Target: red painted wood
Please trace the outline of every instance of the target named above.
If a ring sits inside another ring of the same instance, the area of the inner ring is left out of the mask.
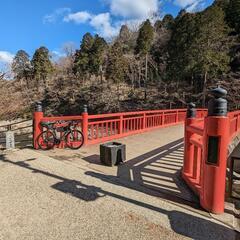
[[[86,113],[84,113],[80,116],[68,116],[46,117],[41,116],[40,118],[36,118],[40,121],[69,121],[73,120],[79,122],[79,126],[82,130],[85,138],[85,145],[93,144],[97,142],[101,142],[114,140],[123,137],[131,135],[140,133],[158,128],[172,126],[177,124],[181,124],[184,120],[186,116],[186,109],[178,109],[174,110],[158,110],[148,111],[130,112],[109,114],[89,115]],[[206,110],[198,109],[199,116],[205,115]],[[38,136],[39,132],[36,126],[34,132],[38,131]]]
[[[227,149],[234,137],[236,137],[240,132],[240,111],[230,112],[227,117],[206,117],[207,111],[197,111],[197,118],[191,119],[187,119],[185,123],[185,142],[184,165],[182,174],[183,178],[192,190],[199,194],[202,207],[207,210],[214,213],[224,213],[224,207],[225,187],[226,175]],[[207,163],[208,153],[208,136],[216,136],[220,138],[220,144],[218,152],[218,165],[212,165]]]

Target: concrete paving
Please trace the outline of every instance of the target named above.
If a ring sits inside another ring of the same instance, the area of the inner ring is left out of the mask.
[[[178,174],[181,166],[182,147],[181,138],[183,133],[181,127],[173,127],[119,140],[127,144],[127,157],[129,161],[123,166],[111,168],[99,165],[98,146],[92,146],[84,148],[79,151],[56,150],[48,152],[40,152],[29,149],[2,152],[0,158],[0,236],[0,240],[11,239],[98,239],[215,239],[237,239],[237,234],[226,224],[200,209],[196,199],[184,184],[180,183]]]

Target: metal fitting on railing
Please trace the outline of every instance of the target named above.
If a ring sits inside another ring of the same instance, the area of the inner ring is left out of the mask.
[[[84,113],[88,113],[88,106],[86,105],[83,106],[83,111]]]
[[[196,118],[196,111],[197,113],[196,109],[196,105],[195,104],[191,102],[191,103],[188,104],[187,113],[187,118]]]
[[[35,103],[35,112],[42,112],[43,110],[42,106],[42,102],[40,101],[39,101]]]
[[[214,98],[209,101],[208,106],[208,116],[227,116],[227,107],[228,103],[226,99],[225,98],[227,94],[227,91],[224,89],[219,87],[214,89],[210,92],[211,94]]]

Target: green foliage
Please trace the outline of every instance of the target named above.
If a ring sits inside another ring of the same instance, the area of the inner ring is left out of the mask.
[[[154,25],[155,30],[157,33],[160,29],[161,31],[161,29],[163,26],[163,24],[161,20],[157,20]]]
[[[229,4],[230,0],[215,0],[213,4],[213,6],[217,6],[222,8],[222,9],[226,10]]]
[[[120,43],[118,41],[114,43],[110,50],[108,57],[108,61],[106,69],[106,75],[107,79],[112,80],[116,83],[118,83],[124,81],[126,75],[127,67],[127,62],[123,54],[123,49]]]
[[[50,60],[49,51],[46,47],[40,47],[40,48],[36,50],[34,54],[31,62],[33,69],[33,75],[35,79],[40,80],[42,80],[41,79],[45,81],[48,75],[52,73],[53,71],[53,66]]]
[[[210,8],[202,14],[200,19],[199,24],[198,34],[194,40],[192,47],[193,49],[193,54],[195,57],[195,63],[196,71],[200,71],[201,73],[208,72],[212,77],[216,77],[217,75],[225,72],[229,69],[229,65],[230,59],[228,54],[229,50],[227,44],[227,40],[228,34],[230,30],[225,22],[225,12],[219,7],[215,6]]]
[[[192,43],[194,39],[197,35],[197,22],[198,16],[193,15],[187,13],[177,19],[175,24],[171,38],[168,45],[169,58],[168,59],[168,75],[169,79],[175,80],[179,80],[186,77],[191,76],[191,70],[189,69],[192,61],[192,55],[188,52],[192,50]]]
[[[150,50],[153,42],[154,36],[154,29],[152,25],[151,24],[150,20],[146,20],[143,24],[139,31],[139,35],[137,40],[136,53],[142,55],[146,55]]]
[[[176,21],[177,21],[182,18],[186,13],[187,15],[187,11],[185,9],[181,9],[178,14],[175,20]]]
[[[133,39],[133,35],[131,31],[129,29],[127,25],[123,25],[120,30],[119,37],[118,35],[117,41],[119,41],[119,42],[122,46],[123,47],[123,51],[124,53],[128,53],[133,50],[135,46],[134,47],[135,43],[135,39]]]
[[[93,74],[98,75],[100,70],[102,67],[104,63],[105,51],[106,53],[107,48],[107,44],[103,37],[99,37],[97,34],[94,39],[94,41],[90,50],[89,61],[89,71]]]
[[[174,26],[175,21],[172,15],[170,14],[166,14],[168,15],[165,15],[162,21],[163,28],[164,27],[167,29],[172,29]]]
[[[101,37],[97,35],[94,38],[90,33],[86,33],[83,37],[81,45],[79,50],[76,51],[74,59],[73,71],[76,75],[83,76],[89,73],[97,75],[99,74],[100,68],[102,68],[104,62],[104,58],[105,52],[107,48],[107,44],[105,40]]]
[[[73,72],[77,75],[84,75],[88,73],[89,69],[90,62],[90,58],[92,47],[94,43],[94,39],[90,33],[86,33],[83,37],[81,45],[79,50],[76,51],[74,59]]]
[[[230,0],[229,6],[227,12],[227,18],[229,23],[231,27],[235,28],[238,33],[240,33],[240,0]]]
[[[210,77],[215,77],[229,70],[229,48],[227,44],[227,40],[229,29],[224,20],[225,16],[223,9],[215,5],[206,10],[205,12],[193,15],[191,14],[186,14],[177,20],[169,46],[169,65],[168,70],[169,76],[173,79],[190,79],[196,75],[203,75],[207,73]]]
[[[14,74],[14,75],[17,79],[26,78],[30,76],[31,72],[31,63],[29,57],[29,55],[23,50],[19,50],[14,58],[12,65],[12,70]]]

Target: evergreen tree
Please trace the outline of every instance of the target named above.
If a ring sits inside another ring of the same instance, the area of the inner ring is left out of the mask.
[[[175,20],[176,21],[177,21],[181,18],[186,14],[187,14],[187,11],[185,9],[181,9],[178,14]]]
[[[179,81],[183,79],[192,79],[192,53],[191,55],[192,48],[192,44],[194,40],[197,36],[198,31],[197,22],[199,15],[194,15],[192,14],[186,13],[181,17],[177,17],[170,40],[168,44],[168,50],[169,56],[168,60],[167,73],[169,79],[175,81]]]
[[[75,54],[74,60],[73,69],[74,74],[81,76],[83,76],[90,72],[90,61],[91,51],[94,43],[94,39],[90,33],[86,33],[83,37],[80,47],[80,50],[77,50]]]
[[[222,8],[221,8],[216,5],[214,5],[201,14],[198,23],[198,33],[194,40],[192,44],[191,51],[193,61],[193,69],[196,74],[201,74],[203,77],[202,85],[203,95],[203,106],[205,107],[206,88],[209,78],[214,78],[228,71],[229,69],[230,58],[229,55],[229,47],[227,43],[227,38],[230,30],[225,22],[225,14]]]
[[[98,35],[96,35],[94,39],[94,41],[90,50],[88,51],[90,52],[89,59],[89,65],[90,71],[92,74],[99,75],[99,73],[101,73],[103,66],[104,62],[105,52],[107,48],[107,44],[104,38],[103,38]]]
[[[117,41],[119,41],[123,48],[124,53],[129,53],[129,51],[133,48],[134,44],[134,42],[132,40],[132,36],[131,32],[128,27],[127,25],[123,25],[120,30],[119,37],[118,35]]]
[[[230,0],[230,1],[227,13],[227,18],[229,22],[231,27],[235,28],[238,33],[240,33],[240,0]]]
[[[139,35],[137,39],[136,52],[137,54],[144,55],[144,56],[149,53],[150,50],[153,42],[154,36],[154,29],[152,25],[151,24],[150,20],[146,20],[141,27],[139,31]]]
[[[223,8],[221,9],[227,10],[230,0],[215,0],[213,4],[213,6],[217,6]]]
[[[174,25],[175,22],[173,16],[170,14],[166,14],[168,15],[165,15],[162,21],[163,28],[164,27],[167,29],[172,29]]]
[[[152,46],[154,38],[154,29],[152,25],[151,24],[150,20],[146,20],[143,24],[139,31],[139,35],[137,39],[136,53],[140,55],[142,58],[144,55],[145,59],[145,77],[144,81],[145,95],[145,101],[147,98],[147,91],[148,73],[149,68],[148,61],[148,56]]]
[[[214,5],[203,12],[195,14],[186,14],[180,18],[177,19],[173,30],[173,34],[169,43],[168,75],[171,80],[190,80],[192,84],[194,84],[196,91],[204,91],[203,98],[203,105],[205,105],[205,94],[208,81],[209,78],[215,78],[228,71],[230,59],[228,55],[229,49],[227,37],[228,37],[229,29],[225,22],[225,14],[223,9],[217,5]],[[201,75],[202,80],[198,81]]]
[[[108,55],[108,60],[106,70],[106,75],[107,79],[112,80],[116,83],[119,83],[124,81],[125,79],[127,69],[127,65],[125,57],[124,59],[123,50],[121,44],[117,41],[116,41],[111,48]]]
[[[130,31],[127,25],[122,25],[121,30],[120,28],[119,39],[121,42],[127,42],[129,40],[130,36]]]
[[[29,55],[23,50],[19,50],[13,60],[12,66],[12,70],[14,74],[15,78],[20,79],[24,78],[26,79],[30,76],[31,70],[31,63],[29,57]]]
[[[46,47],[40,47],[40,48],[36,50],[34,54],[31,62],[33,69],[33,76],[37,82],[37,87],[41,86],[40,85],[40,81],[43,81],[44,85],[45,88],[46,86],[46,80],[49,74],[51,74],[53,71],[53,66],[50,60],[49,51]]]

